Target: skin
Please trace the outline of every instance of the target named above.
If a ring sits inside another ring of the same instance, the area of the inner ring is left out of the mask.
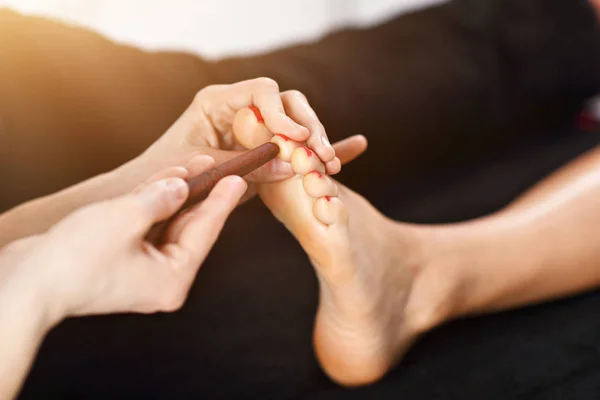
[[[595,10],[597,16],[600,18],[600,0],[590,0],[590,2]]]
[[[262,129],[282,133],[296,140],[310,142],[322,161],[327,165],[327,173],[337,174],[341,167],[340,159],[336,157],[336,150],[328,141],[326,133],[304,96],[295,91],[280,93],[277,83],[267,78],[260,78],[229,85],[210,86],[200,91],[189,107],[164,135],[138,157],[116,169],[51,195],[28,202],[0,215],[0,247],[20,238],[42,233],[75,210],[88,204],[108,199],[128,193],[141,181],[168,167],[185,165],[198,155],[210,155],[218,164],[236,156],[245,149],[234,138],[233,132],[235,115],[240,111],[247,112],[255,118],[250,106],[260,112],[262,122],[254,121]],[[246,199],[254,194],[254,182],[272,182],[288,178],[294,174],[289,165],[277,160],[244,177],[250,184]],[[260,142],[260,132],[258,131],[245,136],[256,143]],[[286,114],[286,107],[291,110],[294,119],[307,125],[302,127]]]
[[[600,286],[600,206],[600,148],[581,157],[541,182],[508,207],[484,218],[455,224],[419,226],[393,221],[384,216],[361,196],[322,173],[322,162],[302,148],[303,144],[275,137],[273,141],[286,148],[280,152],[281,161],[290,162],[296,176],[283,181],[258,185],[258,194],[272,212],[293,234],[307,253],[315,269],[320,287],[320,297],[314,332],[314,346],[317,357],[325,372],[339,384],[352,387],[370,384],[380,379],[399,362],[404,354],[420,335],[451,320],[471,315],[494,312],[580,293]]]
[[[172,311],[182,306],[191,282],[227,218],[248,187],[244,180],[232,176],[220,182],[206,201],[176,220],[169,230],[167,244],[159,247],[146,240],[153,224],[172,215],[188,196],[184,179],[232,156],[243,147],[250,148],[271,139],[273,132],[286,135],[274,140],[282,147],[281,162],[273,162],[248,177],[274,215],[295,235],[313,262],[322,290],[313,338],[318,359],[331,378],[343,385],[358,386],[376,381],[392,368],[419,335],[451,319],[472,314],[501,310],[581,292],[599,285],[597,236],[600,219],[594,199],[600,195],[600,150],[594,151],[553,175],[506,209],[483,219],[445,226],[421,227],[399,223],[385,218],[363,198],[325,175],[338,173],[341,165],[366,150],[366,140],[358,136],[340,144],[338,156],[328,141],[322,125],[301,92],[281,92],[274,81],[262,78],[229,86],[212,86],[200,92],[190,107],[171,129],[142,155],[123,167],[43,199],[35,200],[0,216],[0,337],[0,398],[15,397],[46,332],[66,317],[103,313]],[[148,183],[127,194],[140,179],[170,165],[189,165],[164,171]],[[600,1],[591,1],[598,11]]]
[[[31,365],[36,352],[48,331],[67,317],[98,314],[130,312],[145,313],[170,312],[181,308],[196,273],[218,236],[228,216],[238,203],[247,188],[246,182],[239,177],[229,177],[219,182],[207,200],[174,222],[168,235],[168,242],[158,247],[145,239],[153,224],[170,216],[181,206],[189,194],[184,179],[194,172],[201,172],[215,163],[210,157],[199,156],[189,168],[170,168],[130,194],[82,208],[55,225],[47,233],[22,239],[4,247],[0,253],[0,361],[0,398],[11,398],[16,396]]]
[[[170,217],[185,203],[189,193],[185,180],[204,172],[219,162],[237,156],[244,148],[233,140],[234,117],[239,110],[253,117],[258,129],[246,137],[248,144],[259,129],[284,131],[291,136],[314,144],[314,154],[331,174],[339,172],[342,163],[349,162],[365,150],[362,137],[351,137],[331,147],[321,124],[310,124],[310,118],[317,118],[304,97],[292,92],[280,93],[271,80],[259,79],[228,86],[214,86],[201,91],[192,105],[166,133],[141,156],[118,169],[46,198],[33,201],[0,216],[0,354],[0,398],[15,397],[47,332],[67,317],[124,312],[150,313],[175,311],[183,305],[192,281],[232,210],[248,196],[248,183],[240,177],[228,177],[219,182],[205,201],[175,219],[168,228],[165,241],[154,243],[152,238],[158,237],[152,226]],[[291,166],[278,159],[247,176],[249,182],[265,182],[281,180],[294,175]],[[289,107],[296,100],[303,103],[293,115],[311,128],[303,127],[286,116],[283,106]],[[135,186],[139,177],[158,171],[143,185]],[[164,168],[171,165],[184,166]]]

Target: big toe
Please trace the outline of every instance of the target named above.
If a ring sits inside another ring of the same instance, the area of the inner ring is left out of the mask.
[[[246,149],[252,149],[270,141],[273,135],[266,126],[259,110],[254,107],[249,107],[238,111],[235,116],[232,127],[234,137],[237,142]]]

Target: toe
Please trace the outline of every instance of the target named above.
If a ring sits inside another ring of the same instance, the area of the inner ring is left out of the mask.
[[[259,146],[264,143],[270,141],[273,135],[266,127],[259,112],[250,108],[244,108],[236,113],[232,127],[235,138],[238,143],[245,148],[252,149]]]
[[[306,147],[302,146],[294,150],[291,161],[292,167],[295,173],[301,175],[305,175],[314,170],[324,173],[325,169],[323,164],[313,151]]]
[[[341,170],[341,163],[340,158],[336,157],[331,161],[330,161],[325,164],[327,173],[331,175],[333,175],[338,174]]]
[[[300,143],[292,140],[286,136],[281,134],[277,134],[270,140],[279,146],[280,150],[278,157],[282,160],[289,163],[291,161],[294,150],[300,147]]]
[[[332,197],[324,196],[316,200],[313,207],[313,212],[316,218],[321,222],[327,225],[339,224],[346,223],[348,219],[348,216],[346,208],[342,201],[336,197]]]
[[[305,190],[308,195],[314,198],[318,198],[326,196],[333,197],[337,196],[338,192],[337,186],[333,180],[327,176],[317,171],[313,171],[304,176],[303,181],[303,185]]]

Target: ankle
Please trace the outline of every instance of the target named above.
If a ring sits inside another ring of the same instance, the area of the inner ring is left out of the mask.
[[[455,257],[446,248],[440,240],[439,228],[424,226],[401,224],[396,224],[397,235],[408,239],[409,246],[408,257],[416,267],[411,290],[405,311],[406,325],[414,335],[419,335],[431,330],[445,323],[461,314],[463,293],[464,281],[461,276],[461,271]]]

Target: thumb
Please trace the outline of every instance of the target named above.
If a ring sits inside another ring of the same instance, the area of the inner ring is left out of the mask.
[[[256,170],[243,177],[246,180],[253,183],[269,183],[276,182],[287,179],[295,175],[290,163],[286,163],[277,157]],[[211,149],[204,152],[215,160],[215,165],[217,166],[225,162],[242,154],[249,150],[239,151],[230,151],[214,149]]]
[[[183,205],[187,198],[189,193],[189,189],[187,183],[181,178],[174,177],[150,183],[136,193],[132,195],[137,213],[131,217],[135,218],[135,222],[131,221],[132,227],[141,234],[145,234],[154,224],[168,218],[176,212]]]

